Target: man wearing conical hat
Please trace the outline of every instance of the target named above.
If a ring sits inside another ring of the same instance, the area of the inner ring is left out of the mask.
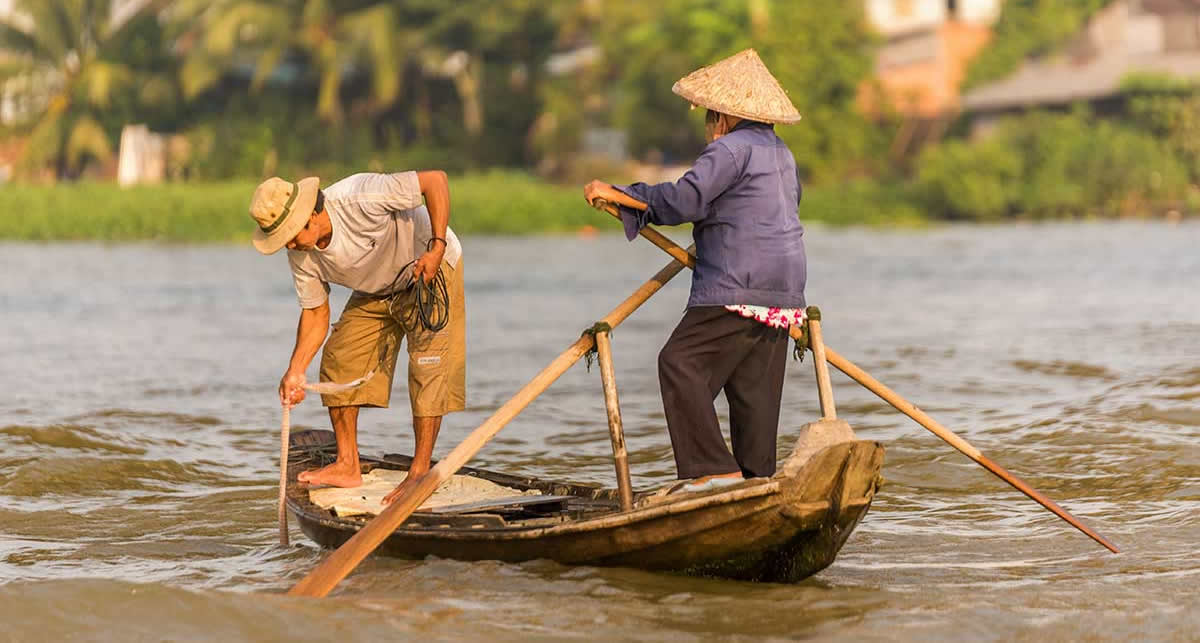
[[[320,381],[338,384],[362,381],[361,386],[322,395],[337,439],[337,461],[323,468],[301,473],[298,479],[309,484],[354,487],[362,484],[357,447],[357,420],[361,407],[388,407],[399,344],[407,340],[409,393],[416,447],[408,478],[383,501],[389,502],[427,471],[443,415],[465,408],[465,311],[461,244],[448,225],[450,202],[446,173],[437,171],[354,174],[320,190],[317,176],[294,182],[274,177],[260,184],[253,196],[249,212],[257,225],[252,244],[265,255],[285,248],[301,310],[292,354],[279,386],[280,401],[291,406],[305,399],[305,372],[317,352],[321,350]],[[330,334],[329,283],[341,284],[353,291]],[[423,294],[434,293],[423,307],[415,301]]]
[[[682,490],[698,491],[736,483],[747,477],[770,477],[776,469],[776,439],[788,347],[788,326],[803,321],[806,257],[797,208],[802,195],[793,154],[774,131],[774,123],[797,123],[801,116],[754,50],[747,50],[684,77],[671,89],[694,105],[706,108],[706,147],[691,168],[675,183],[614,186],[596,180],[585,186],[585,198],[593,205],[598,198],[619,204],[627,236],[631,241],[646,224],[677,225],[692,222],[697,258],[687,310],[660,353],[658,365],[662,398]],[[713,402],[722,389],[728,401],[733,454],[726,448]]]

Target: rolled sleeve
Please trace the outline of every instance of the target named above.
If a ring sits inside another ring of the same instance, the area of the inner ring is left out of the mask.
[[[294,284],[300,306],[305,309],[316,308],[327,301],[330,290],[329,284],[320,278],[306,263],[306,258],[303,252],[288,250],[289,262],[293,276]]]
[[[387,174],[364,174],[353,177],[359,179],[355,190],[345,198],[352,199],[364,214],[374,217],[390,217],[394,212],[415,209],[424,203],[417,172],[412,171]]]
[[[645,183],[636,183],[629,185],[614,185],[614,189],[648,204],[647,210],[640,211],[622,205],[620,211],[627,238],[632,240],[640,230],[650,223],[662,225],[679,225],[684,223],[702,221],[708,214],[710,205],[736,181],[739,171],[736,159],[730,149],[718,141],[708,146],[694,164],[678,181],[649,185]]]

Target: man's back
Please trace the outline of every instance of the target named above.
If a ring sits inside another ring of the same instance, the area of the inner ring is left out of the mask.
[[[292,268],[297,294],[303,308],[318,306],[327,299],[328,283],[335,283],[367,294],[387,294],[393,290],[393,283],[406,283],[406,276],[400,273],[424,251],[433,235],[429,214],[422,202],[421,192],[415,171],[392,174],[360,173],[344,178],[325,189],[325,205],[333,230],[329,246],[308,251],[289,251],[289,262]],[[444,261],[454,266],[461,255],[461,245],[452,230],[447,229]]]

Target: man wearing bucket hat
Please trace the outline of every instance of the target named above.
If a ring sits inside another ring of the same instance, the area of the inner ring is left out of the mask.
[[[601,199],[620,204],[626,235],[631,241],[646,224],[677,225],[692,222],[697,258],[686,312],[659,354],[658,367],[664,408],[682,490],[703,490],[736,483],[747,477],[769,477],[775,472],[777,431],[787,355],[789,325],[803,321],[806,256],[797,211],[801,193],[794,157],[772,126],[799,122],[800,114],[754,50],[746,50],[678,80],[671,90],[695,105],[706,108],[706,148],[678,182],[616,186],[594,180],[584,188],[588,203]],[[726,448],[713,402],[723,389],[728,400],[733,454]],[[630,197],[648,205],[644,210],[634,209]]]
[[[388,407],[395,364],[401,341],[407,339],[409,392],[415,437],[415,452],[409,478],[386,498],[387,503],[428,470],[442,415],[465,408],[465,309],[460,241],[449,227],[449,184],[444,171],[387,173],[354,174],[321,190],[316,176],[292,182],[274,176],[257,187],[249,211],[258,227],[253,236],[254,248],[269,255],[285,247],[301,309],[294,349],[279,386],[280,401],[291,406],[304,400],[305,371],[323,343],[319,380],[340,383],[366,377],[361,386],[322,396],[336,434],[338,457],[332,465],[299,474],[301,482],[352,488],[361,484],[357,445],[357,421],[360,407]],[[331,282],[354,290],[326,342],[330,318],[328,295]],[[431,291],[436,296],[421,303],[417,298]]]

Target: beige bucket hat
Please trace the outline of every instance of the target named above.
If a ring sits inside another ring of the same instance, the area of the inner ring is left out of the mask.
[[[760,122],[790,124],[800,121],[801,116],[775,77],[771,74],[754,49],[747,49],[714,64],[695,71],[676,82],[671,90],[695,105],[742,118]]]
[[[316,202],[319,185],[319,177],[309,177],[296,182],[290,182],[278,177],[273,177],[261,183],[254,192],[249,209],[250,215],[258,225],[253,235],[253,246],[263,254],[273,254],[282,248],[300,232],[308,222]]]

